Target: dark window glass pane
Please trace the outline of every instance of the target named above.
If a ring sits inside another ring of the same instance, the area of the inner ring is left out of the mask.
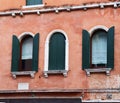
[[[22,60],[21,71],[32,71],[32,59],[28,59],[26,60]]]

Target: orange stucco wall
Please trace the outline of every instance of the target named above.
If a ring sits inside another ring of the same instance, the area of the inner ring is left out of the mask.
[[[91,3],[89,4],[95,3],[104,2],[108,2],[108,0],[59,0],[54,2],[54,0],[44,0],[44,4],[45,3],[48,5],[53,5],[57,6],[64,5],[75,5],[82,4]]]
[[[25,0],[0,0],[0,10],[5,10],[16,9],[20,9],[24,4],[25,6]]]
[[[8,16],[6,17],[4,16],[0,18],[0,50],[0,71],[1,69],[0,76],[0,82],[2,83],[0,86],[0,90],[17,90],[18,86],[17,88],[19,82],[25,82],[29,83],[30,87],[30,89],[57,89],[61,88],[68,89],[75,89],[96,88],[108,88],[119,87],[119,83],[118,83],[120,71],[119,70],[119,60],[120,56],[119,51],[120,46],[119,44],[120,38],[119,23],[120,19],[118,15],[119,15],[119,13],[120,9],[114,9],[108,8],[103,10],[97,9],[85,11],[84,11],[62,12],[58,14],[52,13],[37,15],[25,15],[22,17],[18,16],[16,17]],[[93,27],[97,25],[103,25],[109,28],[112,26],[115,26],[115,66],[113,71],[111,72],[111,76],[107,76],[103,73],[104,74],[94,74],[90,76],[92,77],[87,77],[81,66],[82,62],[82,29],[90,30]],[[40,48],[39,57],[39,70],[36,74],[34,79],[31,79],[28,75],[28,77],[21,76],[16,79],[13,79],[11,75],[11,65],[12,43],[12,36],[13,34],[18,36],[22,34],[24,32],[31,32],[35,34],[35,33],[39,32],[40,34],[40,43],[39,50]],[[44,63],[45,41],[49,33],[56,29],[60,29],[66,32],[67,35],[69,40],[69,70],[68,77],[64,79],[63,75],[51,75],[47,78],[43,78]],[[110,85],[113,84],[115,85]]]
[[[0,74],[0,90],[17,90],[18,88],[18,83],[22,82],[29,83],[30,89],[30,90],[35,89],[33,90],[42,89],[84,89],[89,88],[87,89],[94,88],[119,88],[120,84],[120,77],[119,79],[120,73],[119,67],[120,55],[120,27],[119,25],[120,21],[119,14],[120,10],[118,7],[117,9],[111,8],[100,9],[96,8],[98,9],[92,9],[85,11],[81,10],[68,12],[61,12],[57,14],[53,12],[54,13],[45,13],[39,15],[33,14],[27,15],[27,14],[22,17],[18,16],[14,17],[10,16],[1,16],[0,19]],[[115,65],[113,70],[112,71],[110,76],[107,76],[103,73],[91,74],[91,77],[87,77],[85,71],[82,70],[82,30],[85,29],[89,31],[89,30],[98,25],[102,25],[107,27],[110,28],[111,26],[115,26]],[[39,58],[39,69],[37,73],[35,74],[35,78],[31,80],[30,76],[19,76],[15,79],[12,78],[11,71],[11,67],[12,45],[12,38],[13,34],[17,36],[21,35],[24,32],[31,32],[35,34],[39,32],[40,33]],[[44,78],[43,74],[44,68],[44,63],[45,45],[45,41],[48,35],[51,31],[56,30],[56,29],[60,29],[64,31],[67,35],[69,40],[69,68],[68,77],[63,77],[63,75],[51,75],[47,78]],[[14,0],[17,2],[12,4],[10,0],[0,0],[1,10],[3,9],[18,8],[25,4],[25,0]],[[102,98],[103,95],[99,95],[98,98],[96,95],[92,94],[85,98],[87,99],[91,99]],[[56,1],[56,5],[62,5],[67,3],[71,3],[72,0],[67,0],[65,1],[61,0],[61,3]],[[54,4],[52,0],[46,0],[47,4],[45,5],[52,5]],[[77,4],[77,2],[78,1],[78,3],[83,3],[83,0],[80,1],[76,0],[74,0],[73,3]],[[116,93],[113,98],[118,99],[120,94],[116,95]],[[7,5],[2,7],[2,3]],[[87,0],[85,1],[88,2]],[[89,1],[90,2],[93,0]]]

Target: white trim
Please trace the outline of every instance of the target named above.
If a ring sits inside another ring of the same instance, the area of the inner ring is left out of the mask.
[[[90,36],[92,36],[92,35],[95,30],[102,29],[106,31],[106,32],[110,29],[105,26],[101,25],[96,25],[98,26],[94,26],[93,28],[89,30]]]
[[[69,43],[67,35],[63,30],[55,29],[57,30],[53,30],[52,33],[51,31],[47,37],[45,44],[45,54],[44,58],[45,56],[44,61],[44,75],[47,76],[46,72],[48,71],[49,57],[49,42],[50,38],[54,33],[58,32],[62,33],[65,37],[66,38],[65,45],[65,70],[68,71],[68,67],[69,67],[68,63],[69,57]]]
[[[26,35],[30,35],[30,36],[34,37],[34,34],[30,32],[22,32],[24,33],[20,34],[18,38],[20,42]]]
[[[39,8],[44,7],[44,4],[40,4],[36,5],[30,5],[22,6],[23,9],[30,8]]]

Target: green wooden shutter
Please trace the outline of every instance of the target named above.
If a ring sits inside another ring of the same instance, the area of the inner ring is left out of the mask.
[[[82,32],[82,69],[86,69],[90,68],[90,33],[89,35],[88,31],[84,30]]]
[[[26,5],[34,5],[34,0],[26,0]]]
[[[38,65],[39,51],[39,33],[37,33],[33,39],[33,53],[32,66],[32,71],[38,71]]]
[[[114,68],[114,27],[112,27],[108,30],[107,39],[107,67],[110,68]]]
[[[18,71],[19,67],[20,59],[20,44],[18,38],[14,35],[13,34],[12,45],[12,58],[11,71],[13,72]]]
[[[42,4],[42,0],[26,0],[26,5],[36,5],[39,4],[37,5]]]
[[[35,5],[40,4],[42,4],[42,0],[35,0]]]
[[[65,37],[62,33],[56,32],[58,33],[54,33],[50,39],[49,46],[49,70],[65,70]]]

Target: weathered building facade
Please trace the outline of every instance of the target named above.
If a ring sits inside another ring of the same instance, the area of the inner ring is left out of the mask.
[[[112,101],[120,99],[120,95],[119,91],[120,87],[120,72],[119,67],[120,49],[120,38],[119,23],[120,19],[119,17],[120,7],[119,9],[120,4],[119,0],[88,0],[61,0],[57,1],[49,0],[0,0],[0,58],[0,66],[1,70],[0,75],[0,99],[9,98],[7,99],[16,98],[78,98],[83,100],[81,101],[94,100],[100,100],[98,101],[107,100]]]

